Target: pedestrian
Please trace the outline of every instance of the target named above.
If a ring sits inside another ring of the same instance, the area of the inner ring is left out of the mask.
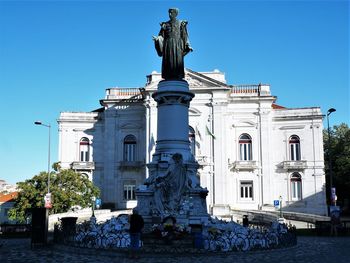
[[[332,212],[331,215],[331,221],[330,219],[331,223],[331,236],[338,236],[338,227],[339,227],[341,223],[340,218],[340,214],[336,212]]]
[[[243,225],[244,227],[248,227],[249,226],[249,222],[248,217],[249,216],[245,215],[243,217]]]
[[[144,221],[141,215],[138,214],[138,210],[134,207],[132,215],[130,215],[129,220],[130,227],[129,231],[130,235],[130,249],[129,258],[139,258],[140,243],[142,230],[144,226]]]

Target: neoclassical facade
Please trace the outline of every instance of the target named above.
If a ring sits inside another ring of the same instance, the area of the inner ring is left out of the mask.
[[[273,210],[274,200],[282,200],[285,210],[323,215],[327,214],[325,194],[325,181],[323,151],[322,122],[323,116],[319,107],[287,108],[275,104],[276,97],[272,95],[269,85],[228,85],[224,74],[216,70],[212,72],[197,72],[186,69],[186,80],[195,96],[189,106],[189,138],[191,149],[199,165],[198,174],[202,187],[206,187],[209,191],[207,202],[209,211],[216,215],[227,215],[232,210]],[[136,207],[135,190],[148,176],[147,164],[151,161],[157,139],[157,107],[152,95],[156,90],[161,77],[160,73],[154,72],[147,77],[146,86],[139,88],[108,88],[105,97],[99,101],[103,108],[90,112],[62,112],[58,120],[59,126],[59,158],[62,168],[71,168],[89,177],[101,190],[101,202],[112,204],[118,209]]]

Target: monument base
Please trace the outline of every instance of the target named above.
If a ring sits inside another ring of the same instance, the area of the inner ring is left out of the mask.
[[[138,201],[137,209],[139,214],[143,217],[145,224],[144,230],[146,233],[151,231],[153,225],[163,224],[165,219],[170,217],[175,219],[177,224],[186,226],[207,224],[210,216],[207,212],[206,199],[209,190],[206,189],[191,189],[186,197],[185,195],[182,202],[179,206],[179,210],[175,211],[165,211],[164,213],[160,213],[155,209],[154,204],[154,190],[147,189],[145,186],[141,186],[135,193]]]

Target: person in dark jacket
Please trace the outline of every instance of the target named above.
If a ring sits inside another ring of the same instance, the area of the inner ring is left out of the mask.
[[[144,221],[141,215],[139,215],[137,209],[135,208],[133,209],[133,213],[130,217],[129,220],[130,228],[129,230],[131,243],[130,244],[130,252],[129,257],[132,258],[138,258],[137,254],[140,248],[140,245],[141,233],[144,226]]]

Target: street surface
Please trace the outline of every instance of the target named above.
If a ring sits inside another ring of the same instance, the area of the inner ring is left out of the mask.
[[[217,262],[224,263],[228,262],[237,263],[261,263],[265,262],[272,263],[276,262],[281,263],[303,262],[312,263],[350,263],[350,237],[299,237],[297,246],[291,248],[261,251],[241,252],[220,253],[176,254],[141,254],[140,259],[129,259],[127,253],[81,248],[76,248],[59,245],[53,245],[45,247],[40,247],[30,248],[30,239],[4,239],[2,248],[0,246],[0,262],[24,262],[28,263],[33,262],[37,263],[42,262],[67,262],[71,263],[80,262],[88,263],[99,262],[99,263],[106,262],[138,262],[167,263],[179,262],[184,263],[188,262],[195,263],[212,263]]]

